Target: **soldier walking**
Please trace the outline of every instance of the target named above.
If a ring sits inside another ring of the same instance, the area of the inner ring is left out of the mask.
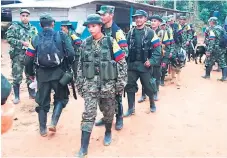
[[[126,93],[127,91],[128,103],[128,110],[124,116],[127,117],[133,115],[135,112],[135,94],[138,90],[137,81],[139,77],[144,88],[145,92],[149,97],[150,101],[150,107],[149,111],[154,112],[156,111],[156,107],[154,101],[154,94],[156,90],[155,87],[155,81],[153,82],[151,74],[152,74],[152,70],[155,65],[160,65],[161,53],[160,41],[155,32],[150,28],[144,25],[146,24],[148,13],[143,10],[137,10],[134,16],[136,24],[136,28],[132,28],[129,32],[127,38],[127,42],[129,46],[129,53],[127,63],[128,61],[128,82],[125,88]]]
[[[11,60],[12,66],[13,88],[14,94],[14,98],[13,103],[17,105],[20,101],[20,85],[22,82],[24,68],[23,59],[24,61],[25,52],[29,44],[30,39],[34,37],[37,33],[37,29],[29,23],[29,18],[30,14],[29,10],[23,8],[20,12],[20,16],[21,22],[13,22],[11,26],[9,28],[6,33],[7,35],[7,40],[10,45],[10,50],[9,52]],[[26,75],[26,81],[30,98],[34,99],[36,94],[34,89],[29,88],[30,83],[32,83],[32,81],[29,76],[29,75],[25,73]]]
[[[115,100],[116,94],[122,94],[124,90],[125,85],[127,81],[127,65],[125,59],[125,54],[118,44],[115,39],[109,36],[105,36],[101,31],[103,24],[102,20],[100,15],[96,14],[90,14],[84,24],[84,26],[87,26],[91,36],[84,41],[81,46],[80,59],[79,58],[77,77],[76,84],[79,94],[83,97],[85,102],[84,106],[85,106],[82,116],[81,128],[82,132],[81,139],[81,146],[80,151],[75,155],[78,157],[82,157],[86,156],[88,152],[88,148],[90,137],[93,127],[97,113],[97,106],[98,104],[104,116],[103,120],[105,124],[106,129],[104,139],[104,145],[110,145],[112,140],[112,136],[111,131],[113,118],[115,113],[116,105]]]
[[[46,125],[47,121],[47,114],[50,108],[51,94],[51,90],[53,89],[55,93],[54,96],[54,108],[52,116],[51,125],[49,128],[49,131],[56,132],[56,127],[62,111],[65,107],[68,102],[69,98],[68,99],[69,92],[67,84],[70,80],[69,76],[73,77],[73,74],[67,73],[66,64],[65,66],[66,59],[68,64],[67,67],[70,67],[74,61],[75,53],[71,43],[70,39],[67,35],[62,32],[56,31],[53,29],[55,20],[53,19],[51,15],[47,13],[43,13],[40,17],[40,23],[42,28],[42,32],[41,32],[31,40],[31,42],[26,52],[25,65],[27,73],[31,76],[37,75],[36,76],[38,86],[37,90],[36,102],[38,105],[35,109],[38,114],[40,131],[40,136],[47,136],[47,129]],[[32,66],[35,62],[36,72],[33,71]]]
[[[128,52],[128,47],[127,42],[125,36],[123,32],[117,25],[113,20],[114,16],[114,12],[115,8],[114,6],[103,5],[98,12],[100,15],[104,24],[104,26],[102,29],[104,35],[113,37],[117,42],[121,49],[125,52],[127,58]],[[116,97],[116,104],[117,102],[116,109],[116,120],[115,129],[117,130],[121,130],[123,127],[123,111],[122,98],[122,94],[117,94]],[[103,119],[98,120],[95,125],[98,126],[104,125],[104,123]],[[101,109],[100,109],[101,111],[103,110]]]
[[[218,64],[222,70],[222,78],[218,80],[223,81],[227,81],[227,67],[225,59],[226,48],[221,46],[220,43],[221,37],[223,34],[224,29],[221,26],[217,25],[217,20],[219,20],[215,17],[211,17],[208,21],[210,26],[209,31],[208,33],[209,37],[207,40],[207,44],[206,59],[205,65],[206,69],[205,75],[201,77],[203,77],[205,79],[209,79],[210,77],[210,73],[215,62],[216,60],[218,63]]]

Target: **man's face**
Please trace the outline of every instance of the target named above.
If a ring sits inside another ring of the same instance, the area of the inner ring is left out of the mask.
[[[136,15],[135,20],[137,26],[141,26],[144,25],[147,20],[148,19],[144,16],[137,16]]]
[[[103,14],[100,15],[103,23],[106,24],[110,22],[113,18],[113,14],[107,13]]]
[[[159,27],[163,30],[166,30],[166,25],[164,24]]]
[[[174,23],[174,21],[172,20],[170,21],[168,21],[167,24],[170,25]]]
[[[65,33],[67,34],[68,33],[68,29],[67,26],[61,26],[61,30]]]
[[[88,27],[87,25],[89,32],[90,32],[92,36],[96,36],[97,34],[101,33],[101,31],[102,25],[100,24],[88,24]]]
[[[216,24],[212,21],[209,21],[209,25],[212,27]]]
[[[186,22],[186,20],[182,19],[179,20],[180,25],[184,25]]]
[[[151,19],[151,24],[152,28],[157,28],[160,24],[161,22],[159,20],[155,19]]]
[[[28,24],[29,22],[29,14],[27,13],[22,13],[21,15],[20,13],[20,18],[22,23],[24,24]]]

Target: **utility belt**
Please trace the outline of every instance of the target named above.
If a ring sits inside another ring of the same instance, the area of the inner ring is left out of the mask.
[[[83,62],[82,65],[82,72],[83,76],[87,78],[87,79],[91,79],[95,77],[96,76],[100,76],[100,78],[102,81],[113,80],[117,79],[117,63],[113,60],[109,61],[101,61],[100,64],[96,64],[93,62]]]

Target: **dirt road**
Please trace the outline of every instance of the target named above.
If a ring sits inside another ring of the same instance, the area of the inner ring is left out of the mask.
[[[204,74],[204,65],[200,64],[196,65],[192,62],[186,65],[182,72],[182,88],[178,89],[168,81],[165,87],[161,87],[160,92],[160,99],[157,103],[157,112],[154,114],[146,114],[149,102],[148,99],[144,103],[136,104],[136,114],[130,118],[124,119],[124,127],[122,131],[117,131],[113,130],[113,140],[111,146],[107,147],[103,146],[104,127],[94,127],[89,148],[89,157],[105,157],[110,156],[115,157],[170,156],[227,156],[227,128],[226,124],[227,120],[227,83],[218,82],[217,79],[221,77],[221,72],[212,72],[211,80],[205,80],[200,77]],[[21,103],[16,106],[16,113],[13,127],[9,132],[2,136],[2,156],[8,156],[12,157],[17,156],[23,157],[27,156],[32,157],[71,157],[80,149],[80,138],[81,134],[80,127],[81,116],[84,101],[81,97],[76,101],[71,97],[69,103],[63,112],[55,135],[49,133],[48,137],[44,138],[39,135],[38,126],[38,118],[37,114],[34,110],[36,103],[32,100],[28,99],[28,96],[25,83],[23,83],[21,98]],[[1,66],[3,74],[10,78],[11,68],[9,57],[7,53],[8,45],[2,42],[2,51],[3,57]],[[127,99],[124,97],[124,111],[127,111]],[[136,95],[136,100],[141,96],[141,88]],[[49,112],[48,123],[50,122],[51,112]],[[97,120],[103,115],[99,112]],[[14,97],[10,96],[10,100]]]

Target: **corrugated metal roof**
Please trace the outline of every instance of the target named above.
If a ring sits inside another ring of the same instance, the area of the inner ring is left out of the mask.
[[[25,3],[12,4],[6,5],[2,5],[2,8],[72,8],[72,7],[81,5],[95,1],[93,0],[69,0],[71,1],[67,0],[48,0],[46,1],[28,1]]]
[[[129,5],[134,5],[132,6],[137,7],[151,9],[161,11],[181,12],[182,13],[186,11],[181,11],[168,8],[158,7],[160,6],[155,6],[147,4],[135,2],[134,0],[120,0],[122,1],[114,0],[43,0],[41,1],[28,1],[25,3],[12,4],[6,5],[2,5],[2,8],[71,8],[79,6],[85,4],[95,2],[103,2],[101,3],[109,2],[118,3],[118,4],[122,3],[126,3]]]

